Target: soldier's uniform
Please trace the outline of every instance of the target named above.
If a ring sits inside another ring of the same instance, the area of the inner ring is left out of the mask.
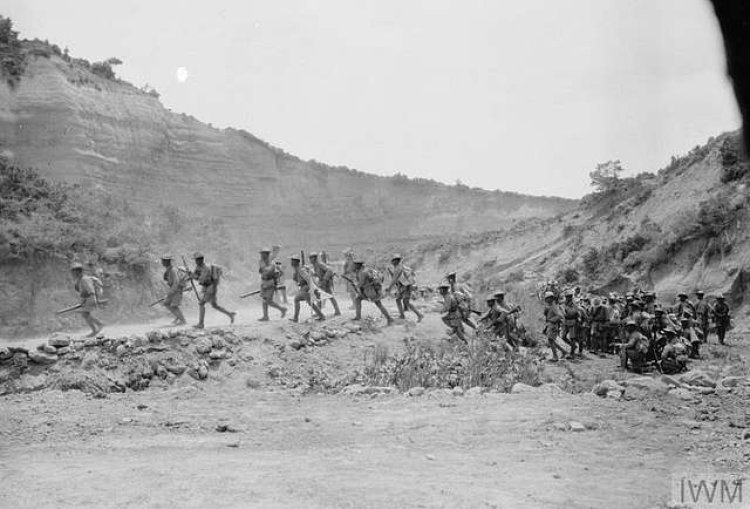
[[[473,300],[472,290],[469,284],[465,283],[457,283],[457,272],[452,272],[446,275],[446,279],[448,283],[450,291],[456,298],[460,308],[462,317],[463,323],[476,330],[476,326],[471,319]]]
[[[695,317],[695,308],[693,304],[688,300],[688,295],[684,293],[678,294],[679,301],[674,308],[674,312],[677,316],[678,320],[682,319],[686,312],[688,312]]]
[[[626,321],[627,341],[624,348],[625,362],[630,361],[631,365],[636,371],[640,371],[648,361],[649,345],[649,339],[638,331],[637,324],[632,320]]]
[[[165,269],[163,279],[167,287],[167,295],[162,303],[175,317],[174,325],[181,325],[187,323],[180,308],[187,279],[187,275],[179,269],[173,265],[173,260],[171,256],[166,255],[162,257],[162,264]]]
[[[395,298],[400,318],[404,319],[406,310],[410,310],[416,314],[418,323],[422,321],[423,316],[411,303],[412,292],[416,284],[416,278],[413,270],[402,263],[402,259],[400,255],[392,255],[391,264],[387,269],[390,281],[388,291],[395,290]]]
[[[555,294],[551,291],[545,292],[545,306],[544,310],[545,328],[545,333],[547,338],[548,344],[552,351],[554,361],[558,360],[558,350],[563,354],[566,352],[555,342],[560,333],[560,329],[561,325],[564,320],[564,314],[555,300]]]
[[[670,375],[680,373],[687,368],[687,351],[684,345],[678,341],[675,330],[671,327],[664,331],[667,338],[667,344],[662,351],[661,358],[661,369],[664,374]]]
[[[314,274],[318,281],[318,285],[321,290],[331,295],[331,302],[334,308],[334,316],[340,316],[341,314],[338,303],[334,295],[334,279],[335,273],[324,261],[320,260],[317,254],[314,253],[310,255],[310,259],[313,265]]]
[[[72,263],[71,270],[74,280],[74,288],[80,299],[80,307],[76,310],[88,324],[91,329],[91,333],[87,336],[93,337],[103,328],[104,324],[91,313],[98,308],[98,302],[94,277],[83,274],[83,266],[79,263]]]
[[[369,267],[365,267],[363,260],[355,260],[356,290],[357,294],[354,301],[355,309],[355,316],[354,320],[361,320],[362,301],[367,300],[373,302],[387,321],[388,326],[392,324],[393,320],[388,312],[382,304],[382,282],[377,271]]]
[[[695,306],[696,319],[703,335],[704,342],[708,342],[710,317],[711,313],[711,307],[708,302],[704,298],[704,292],[700,291],[696,291],[697,299]]]
[[[350,248],[344,251],[345,259],[343,267],[343,274],[348,280],[356,281],[357,276],[356,273],[356,269],[354,261],[354,252]],[[351,282],[347,280],[347,290],[352,302],[352,309],[354,306],[354,302],[357,296],[357,291],[355,285]]]
[[[599,299],[595,299],[591,314],[591,323],[592,349],[597,352],[604,353],[608,351],[607,337],[608,333],[607,329],[609,322],[609,311],[606,305],[602,303]]]
[[[258,270],[261,279],[260,290],[260,294],[262,301],[262,311],[263,315],[258,321],[269,321],[269,307],[273,307],[281,312],[281,319],[286,315],[287,308],[279,305],[273,300],[278,286],[281,275],[280,265],[277,260],[271,258],[271,250],[263,247],[260,251],[259,269]]]
[[[277,245],[273,245],[271,253],[271,261],[276,268],[275,292],[281,294],[281,300],[285,306],[288,302],[286,287],[284,280],[284,268],[283,263],[279,257],[281,246]]]
[[[220,269],[216,266],[204,263],[204,257],[201,253],[197,252],[192,256],[196,262],[196,266],[191,276],[201,287],[201,293],[199,297],[199,321],[195,328],[204,328],[205,310],[206,304],[210,304],[215,309],[226,315],[230,318],[230,322],[234,323],[236,313],[227,310],[218,304],[217,299],[218,288],[221,275]]]
[[[319,307],[313,302],[311,289],[313,284],[313,273],[311,269],[305,265],[302,265],[300,258],[292,255],[291,259],[293,271],[292,279],[298,286],[298,290],[294,298],[294,317],[289,320],[294,322],[298,322],[301,302],[307,302],[315,314],[318,320],[325,320],[325,317]]]
[[[562,332],[562,339],[571,346],[571,356],[575,355],[576,347],[578,343],[578,353],[582,356],[582,344],[580,338],[579,322],[580,322],[582,315],[580,308],[572,299],[572,294],[567,294],[565,303],[563,309],[564,318]]]
[[[683,318],[681,321],[681,325],[682,329],[681,334],[684,343],[690,348],[689,357],[693,359],[698,359],[700,356],[700,349],[701,339],[691,324],[691,320],[688,318]]]
[[[449,285],[440,285],[439,289],[444,300],[443,301],[442,313],[444,313],[441,319],[461,341],[468,344],[464,331],[463,325],[464,321],[463,312],[458,298],[451,292]]]
[[[725,296],[719,296],[718,300],[713,309],[716,327],[716,331],[720,344],[724,344],[725,337],[726,333],[729,328],[731,323],[730,310],[725,301]]]

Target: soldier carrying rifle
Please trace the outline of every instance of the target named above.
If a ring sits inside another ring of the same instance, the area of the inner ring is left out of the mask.
[[[96,336],[104,327],[104,323],[102,322],[91,313],[99,307],[99,299],[97,293],[97,283],[94,277],[84,274],[82,264],[76,262],[71,265],[71,271],[74,281],[74,287],[81,300],[79,304],[72,309],[80,314],[92,330],[87,336],[92,337]]]
[[[274,296],[277,290],[277,284],[280,278],[281,270],[274,260],[271,259],[271,249],[265,248],[260,250],[259,272],[261,279],[261,288],[260,293],[262,300],[262,305],[263,315],[258,321],[269,321],[269,307],[279,310],[282,318],[286,315],[287,308],[279,305],[274,300]]]

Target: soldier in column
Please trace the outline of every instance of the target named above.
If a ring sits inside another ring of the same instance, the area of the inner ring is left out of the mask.
[[[300,303],[304,301],[310,306],[314,313],[317,320],[325,320],[325,317],[320,309],[313,300],[312,290],[314,287],[313,274],[311,269],[307,266],[302,264],[299,256],[294,255],[290,259],[293,272],[292,279],[298,286],[298,290],[294,298],[294,316],[290,320],[293,322],[299,322]]]
[[[317,253],[311,253],[309,257],[312,267],[313,272],[318,281],[318,285],[321,290],[331,295],[330,301],[334,308],[334,316],[340,316],[341,314],[339,306],[334,293],[334,278],[335,274],[328,264],[322,260],[322,256]]]
[[[92,314],[98,308],[99,304],[95,286],[92,276],[83,274],[83,264],[75,262],[71,266],[71,272],[74,282],[74,287],[80,298],[80,307],[76,310],[91,328],[91,332],[86,336],[91,337],[96,336],[102,329],[105,325]]]
[[[382,304],[382,283],[381,279],[375,270],[369,267],[365,267],[364,261],[360,259],[354,259],[355,275],[357,284],[356,288],[357,294],[354,302],[355,306],[355,316],[354,320],[361,320],[362,302],[368,300],[374,303],[381,313],[386,319],[388,325],[392,325],[393,320],[388,312]]]
[[[391,259],[391,266],[387,268],[390,280],[386,293],[393,291],[395,288],[395,298],[400,318],[405,320],[405,311],[410,310],[416,314],[418,323],[422,321],[423,315],[411,303],[412,292],[416,284],[416,276],[413,270],[409,267],[402,263],[402,256],[399,254],[394,254]]]
[[[277,245],[272,245],[271,259],[272,263],[276,266],[277,270],[276,285],[276,293],[281,295],[283,304],[286,308],[288,301],[286,287],[284,277],[283,263],[279,256],[281,246]]]
[[[197,281],[202,288],[201,294],[199,296],[199,321],[194,327],[200,329],[204,328],[205,312],[205,308],[206,304],[210,304],[213,308],[230,318],[230,323],[234,323],[236,313],[229,311],[218,304],[217,300],[218,288],[222,274],[222,269],[216,265],[206,264],[204,255],[197,251],[193,256],[196,266],[190,277]]]
[[[276,292],[281,270],[275,260],[271,259],[272,250],[268,248],[263,248],[260,250],[259,271],[261,282],[262,316],[258,321],[269,321],[269,308],[277,309],[281,314],[281,319],[285,316],[287,311],[286,307],[281,306],[274,301],[274,296]]]
[[[165,255],[161,257],[161,263],[164,269],[163,279],[167,287],[167,295],[161,304],[174,315],[175,319],[172,324],[177,326],[186,324],[186,320],[180,308],[185,287],[187,280],[187,274],[174,266],[173,257],[169,255]]]

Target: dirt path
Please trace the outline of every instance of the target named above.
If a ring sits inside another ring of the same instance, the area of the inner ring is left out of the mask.
[[[161,392],[113,395],[106,399],[91,399],[80,393],[44,392],[2,400],[0,469],[0,507],[569,507],[646,507],[668,500],[669,474],[677,469],[702,466],[710,459],[688,454],[678,425],[656,421],[655,414],[645,413],[636,405],[566,394],[488,394],[476,397],[456,397],[439,391],[419,398],[395,395],[364,399],[341,395],[296,398],[286,393],[253,391],[237,385],[217,383],[204,385],[191,384]],[[555,424],[578,420],[592,429],[579,433],[557,430]],[[238,432],[218,433],[215,426],[225,424]]]

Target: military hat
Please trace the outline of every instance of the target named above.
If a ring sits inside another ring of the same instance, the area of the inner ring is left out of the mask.
[[[656,306],[654,309],[654,313],[657,314],[663,314],[664,312],[663,308],[660,306]]]
[[[402,255],[398,253],[394,253],[391,257],[391,261],[394,260],[398,259],[399,260],[403,259]]]
[[[564,294],[564,295],[566,299],[571,298],[572,300],[573,294],[573,293],[569,291],[566,291]]]
[[[319,257],[319,253],[317,252],[312,252],[307,256],[311,259],[313,258],[317,258]]]
[[[696,290],[695,294],[698,295],[702,296],[705,295],[705,292],[701,290]]]
[[[173,256],[168,254],[163,254],[160,259],[163,260],[173,260]]]
[[[457,274],[454,270],[453,272],[449,272],[446,276],[446,279],[452,278],[456,278]]]
[[[673,326],[670,325],[664,329],[664,332],[668,334],[676,335],[677,333]]]
[[[688,294],[684,293],[685,292],[682,292],[678,293],[678,298],[683,299],[683,298],[687,299],[689,297]]]
[[[629,319],[625,322],[625,326],[627,327],[632,326],[637,326],[637,324],[634,320],[630,319]]]
[[[725,295],[721,294],[720,293],[717,297],[718,300],[724,300],[726,299]]]
[[[290,255],[290,260],[293,261],[301,261],[301,259],[299,255],[292,255],[291,257]]]
[[[445,283],[442,283],[437,286],[437,288],[440,290],[445,289],[449,289],[450,287],[451,286]]]
[[[360,265],[364,265],[364,260],[360,258],[355,258],[353,262],[355,264]]]
[[[501,290],[494,293],[494,297],[496,298],[500,296],[505,296],[505,291]]]
[[[545,300],[549,298],[554,298],[554,293],[550,291],[546,291],[544,295]]]
[[[83,270],[83,266],[82,264],[78,262],[75,262],[71,264],[70,269],[73,270]]]
[[[495,298],[493,297],[487,297],[486,300],[487,303],[494,302],[495,302]]]
[[[193,254],[193,259],[200,259],[204,258],[204,256],[201,252],[197,251]]]
[[[271,248],[267,247],[262,247],[259,251],[259,253],[270,253],[272,251]]]

